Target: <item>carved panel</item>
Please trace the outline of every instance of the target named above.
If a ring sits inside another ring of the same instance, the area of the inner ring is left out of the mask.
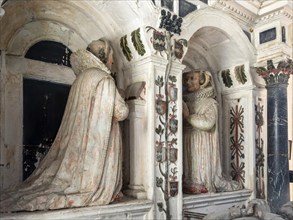
[[[240,100],[237,100],[237,104],[233,107],[230,108],[230,140],[231,162],[231,166],[232,168],[231,175],[233,179],[243,184],[245,181],[245,166],[244,157],[245,159],[244,148],[244,109],[242,105],[239,105]]]
[[[276,28],[272,28],[272,29],[267,30],[260,33],[259,36],[259,40],[260,44],[262,44],[276,39]]]
[[[264,170],[264,163],[265,159],[264,152],[264,141],[262,137],[262,131],[264,123],[264,119],[263,114],[264,107],[261,103],[260,99],[257,104],[256,106],[255,104],[255,117],[256,133],[256,137],[255,141],[256,145],[256,153],[255,157],[256,161],[256,198],[265,199],[265,189]]]

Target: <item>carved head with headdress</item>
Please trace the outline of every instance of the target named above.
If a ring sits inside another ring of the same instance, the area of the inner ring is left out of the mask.
[[[111,70],[111,69],[113,62],[113,50],[109,42],[106,40],[102,38],[101,39],[92,41],[89,45],[88,44],[87,50],[93,54],[97,57]]]
[[[183,81],[184,85],[186,88],[186,90],[188,93],[197,91],[200,89],[202,89],[211,86],[211,76],[209,72],[207,71],[193,70],[183,74]]]
[[[183,95],[185,100],[186,99],[197,99],[210,97],[212,98],[216,98],[216,96],[212,80],[212,76],[210,72],[206,71],[198,70],[193,70],[191,71],[185,72],[183,75],[183,81],[184,91],[185,91]]]
[[[109,73],[110,75],[110,71],[112,67],[113,61],[113,50],[110,44],[107,40],[103,39],[98,39],[100,40],[95,40],[91,42],[88,46],[86,50],[77,50],[76,52],[72,53],[70,59],[72,67],[76,75],[80,74],[80,73],[89,68],[99,68]]]

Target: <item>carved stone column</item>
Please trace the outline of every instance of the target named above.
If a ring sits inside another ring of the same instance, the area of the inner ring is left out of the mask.
[[[145,169],[146,161],[144,153],[146,146],[144,139],[144,135],[145,117],[145,104],[146,106],[145,100],[134,99],[134,100],[127,101],[129,108],[129,115],[127,120],[128,124],[127,130],[132,132],[125,137],[127,139],[128,149],[129,158],[127,160],[129,168],[129,182],[128,189],[124,193],[138,199],[146,199],[147,197],[146,192],[144,187]]]
[[[262,70],[258,69],[258,73],[265,79],[267,91],[267,105],[268,135],[267,164],[268,162],[267,191],[267,199],[272,211],[275,212],[284,204],[290,200],[289,195],[289,182],[288,137],[287,92],[288,80],[291,73],[292,75],[292,61],[290,60],[286,62],[284,61],[280,62],[277,68],[274,67],[272,61],[269,59],[267,69],[262,68]]]

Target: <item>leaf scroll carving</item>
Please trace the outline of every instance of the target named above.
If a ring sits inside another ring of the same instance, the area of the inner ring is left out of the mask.
[[[140,28],[139,28],[135,30],[131,33],[131,39],[134,46],[139,55],[143,56],[146,52],[142,41],[140,35]]]

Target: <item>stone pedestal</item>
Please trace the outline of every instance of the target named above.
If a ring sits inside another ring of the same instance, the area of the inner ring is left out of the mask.
[[[141,100],[135,99],[137,100],[131,100],[127,102],[130,112],[127,120],[128,122],[128,130],[131,131],[131,136],[129,133],[127,139],[129,154],[129,160],[127,161],[129,165],[129,182],[128,189],[123,192],[132,197],[139,199],[146,199],[146,192],[144,188],[144,178],[145,160],[143,152],[145,151],[145,147],[144,136],[145,132],[144,131],[145,123],[144,125],[145,117],[145,100]]]

